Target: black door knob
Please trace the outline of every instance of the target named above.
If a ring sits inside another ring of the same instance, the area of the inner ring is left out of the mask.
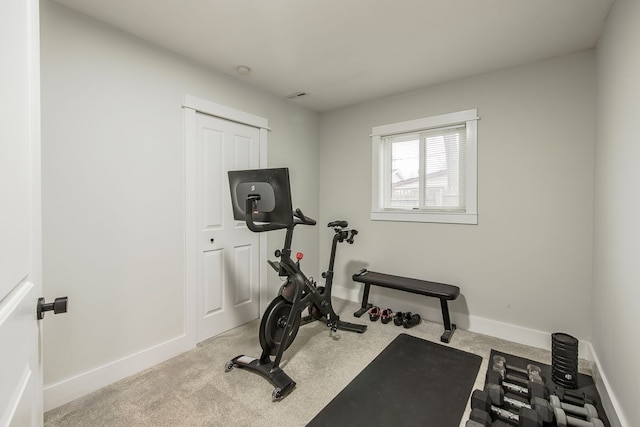
[[[53,310],[54,314],[65,313],[67,312],[68,297],[60,297],[55,299],[53,303],[45,303],[45,298],[42,297],[38,299],[37,308],[37,318],[40,320],[44,318],[45,312]]]

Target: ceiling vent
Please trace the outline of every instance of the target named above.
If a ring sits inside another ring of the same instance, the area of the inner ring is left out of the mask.
[[[295,99],[309,95],[305,92],[296,92],[288,95],[287,94],[287,98],[290,99]]]

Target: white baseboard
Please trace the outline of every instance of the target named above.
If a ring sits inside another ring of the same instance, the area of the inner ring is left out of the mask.
[[[610,385],[602,369],[597,355],[590,344],[589,345],[593,359],[591,362],[591,368],[595,385],[601,399],[601,403],[609,420],[611,427],[622,427],[631,426],[632,424],[628,422],[620,405],[614,394]]]
[[[547,350],[551,350],[551,332],[537,330],[485,318],[476,316],[468,315],[466,323],[469,323],[463,328],[469,331],[501,338],[506,340]],[[589,341],[578,340],[578,351],[581,358],[592,361],[592,349]],[[451,317],[453,318],[457,317],[455,313]]]
[[[162,343],[83,373],[56,383],[45,385],[44,390],[44,412],[50,410],[95,391],[101,388],[167,360],[193,348],[195,344],[193,339],[187,337],[187,335],[182,335]]]

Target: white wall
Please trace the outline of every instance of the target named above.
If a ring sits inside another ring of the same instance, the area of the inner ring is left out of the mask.
[[[360,232],[356,244],[337,256],[336,283],[352,290],[360,288],[350,280],[350,275],[363,267],[376,271],[460,285],[462,296],[452,304],[453,320],[459,327],[497,334],[495,327],[506,324],[533,330],[540,346],[550,347],[550,332],[563,331],[586,341],[590,340],[593,228],[593,174],[595,127],[595,53],[591,50],[575,54],[388,98],[323,114],[320,129],[320,217],[322,222],[339,217],[349,220]],[[369,220],[371,201],[371,128],[375,126],[476,107],[481,118],[478,124],[478,225],[465,225],[383,222]],[[441,322],[438,301],[373,288],[370,301],[402,311],[412,309]],[[327,252],[321,231],[320,252],[326,261]],[[498,335],[518,341],[524,337]]]
[[[597,48],[597,100],[598,104],[597,125],[595,198],[595,240],[592,336],[592,343],[602,368],[603,379],[610,387],[614,398],[613,403],[622,425],[637,425],[640,421],[640,408],[637,403],[640,390],[640,367],[637,362],[640,318],[640,264],[638,258],[640,239],[640,199],[637,194],[640,180],[640,141],[638,127],[640,118],[640,2],[633,0],[617,0],[606,24]]]
[[[317,153],[318,115],[226,76],[211,72],[177,55],[158,48],[49,1],[41,1],[42,65],[42,131],[44,259],[44,292],[48,300],[61,295],[69,295],[69,314],[48,319],[44,336],[45,405],[50,408],[184,349],[175,343],[185,334],[184,269],[184,203],[183,102],[185,93],[269,119],[272,130],[268,137],[268,162],[271,167],[287,166],[291,169],[294,203],[312,217],[318,215]],[[306,252],[305,264],[310,271],[318,271],[317,227],[298,232],[297,245]],[[269,256],[282,245],[283,234],[276,232],[269,235]],[[271,292],[278,289],[279,279],[268,271]]]

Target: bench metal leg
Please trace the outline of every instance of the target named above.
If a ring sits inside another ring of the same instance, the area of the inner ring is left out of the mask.
[[[372,306],[372,304],[369,304],[368,301],[369,292],[370,288],[370,284],[366,283],[365,283],[364,287],[363,296],[361,307],[360,309],[353,313],[355,317],[360,317],[369,310]]]
[[[447,300],[443,299],[440,299],[442,315],[443,315],[444,332],[441,338],[441,342],[449,343],[456,328],[456,325],[451,323],[448,307]]]

